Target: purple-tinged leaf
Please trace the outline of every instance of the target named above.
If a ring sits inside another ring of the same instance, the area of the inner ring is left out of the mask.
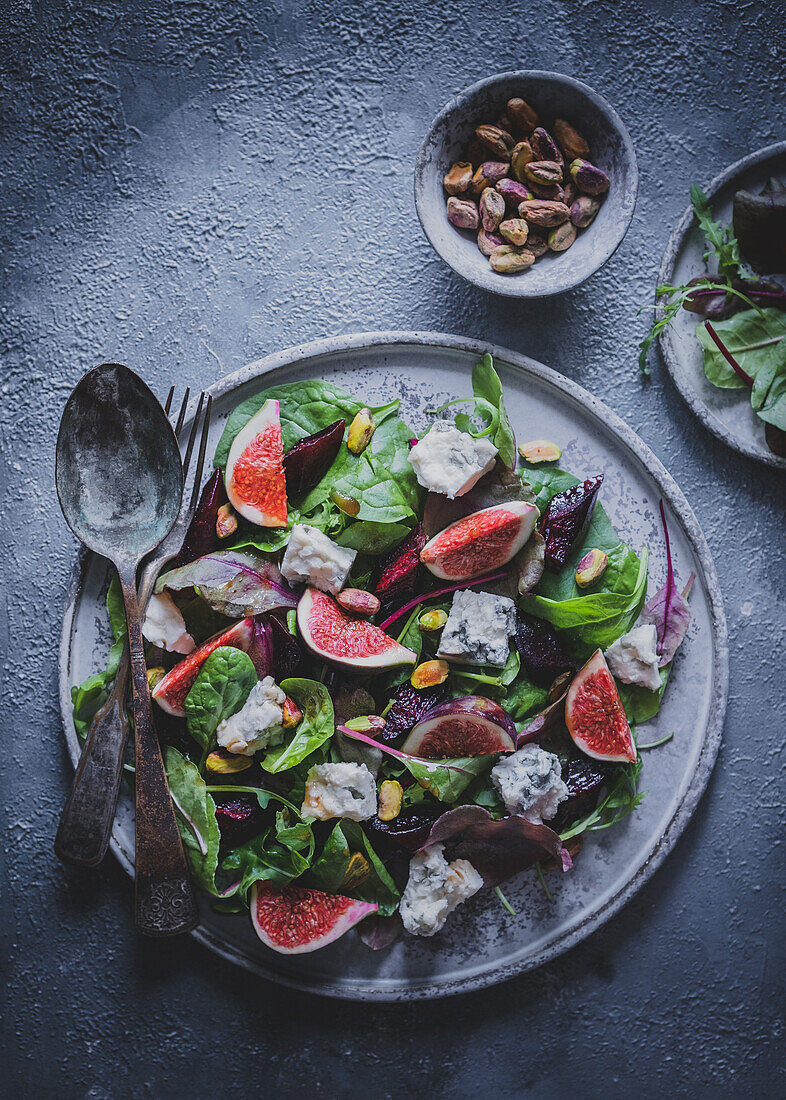
[[[465,805],[446,812],[435,822],[423,847],[436,843],[442,843],[448,848],[451,858],[466,858],[478,871],[484,879],[484,887],[490,888],[539,862],[552,858],[561,860],[564,871],[571,865],[564,859],[562,843],[558,834],[545,825],[536,825],[519,815],[512,815],[495,821],[488,811],[477,805]]]
[[[213,610],[231,617],[245,617],[278,608],[295,608],[298,599],[284,580],[277,566],[260,555],[248,551],[228,549],[214,552],[184,566],[167,571],[158,578],[156,592],[164,590],[177,591],[193,587]]]
[[[378,914],[373,914],[358,925],[358,930],[361,941],[368,947],[375,951],[387,948],[398,939],[402,931],[401,921],[397,914],[390,916],[382,916]]]
[[[217,518],[219,509],[228,502],[222,473],[219,469],[215,469],[203,488],[180,551],[170,563],[170,571],[178,568],[217,549],[220,543],[216,528]]]
[[[691,618],[691,614],[685,597],[679,592],[675,581],[670,546],[670,540],[662,500],[660,510],[665,539],[667,559],[667,581],[645,606],[641,616],[643,622],[655,625],[657,634],[657,651],[659,655],[659,667],[662,668],[670,663],[686,634]],[[686,594],[690,592],[691,578],[686,586]]]

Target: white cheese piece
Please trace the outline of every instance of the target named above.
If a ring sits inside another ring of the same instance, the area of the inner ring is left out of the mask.
[[[554,817],[560,803],[568,797],[568,790],[561,776],[561,766],[558,757],[530,743],[516,752],[502,758],[491,771],[492,782],[502,798],[508,813],[522,815],[535,824],[540,824]]]
[[[445,495],[451,500],[469,491],[483,475],[493,468],[498,451],[487,437],[476,439],[468,433],[461,431],[447,421],[441,420],[435,422],[424,437],[411,449],[408,458],[414,469],[418,482],[430,491]]]
[[[253,687],[242,709],[220,723],[217,728],[218,745],[235,754],[250,756],[262,749],[266,749],[282,743],[286,734],[282,725],[283,711],[286,695],[274,682],[272,677],[267,676]]]
[[[473,590],[460,590],[454,594],[448,618],[442,633],[437,656],[454,662],[504,666],[509,656],[509,636],[515,632],[516,618],[514,601],[510,598]]]
[[[182,614],[169,593],[163,592],[150,597],[142,627],[143,636],[154,645],[167,651],[188,654],[195,649],[195,641],[188,632]]]
[[[655,625],[647,624],[635,627],[616,641],[606,650],[605,655],[612,674],[624,683],[641,685],[654,691],[660,688],[657,647],[657,633]]]
[[[434,844],[413,856],[410,862],[408,882],[402,896],[399,911],[405,929],[413,935],[432,936],[443,927],[449,914],[461,903],[476,893],[483,885],[483,878],[468,860],[460,859],[448,863],[444,857],[444,845]]]
[[[327,820],[333,818],[346,818],[356,821],[362,821],[373,817],[377,811],[377,791],[374,776],[365,764],[346,762],[337,762],[314,766],[308,772],[305,788],[305,796],[301,810],[301,815]]]
[[[358,551],[339,546],[320,530],[306,524],[296,524],[292,530],[280,568],[283,575],[290,583],[306,583],[334,595],[338,593],[345,583]]]

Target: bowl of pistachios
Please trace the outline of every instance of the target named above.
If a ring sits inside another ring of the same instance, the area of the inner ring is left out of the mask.
[[[418,153],[414,180],[416,209],[423,229],[433,248],[454,271],[478,287],[509,297],[540,298],[566,291],[584,282],[610,258],[623,239],[633,216],[639,175],[632,141],[619,115],[596,91],[569,76],[546,71],[524,70],[492,76],[461,92],[443,108],[429,128]]]

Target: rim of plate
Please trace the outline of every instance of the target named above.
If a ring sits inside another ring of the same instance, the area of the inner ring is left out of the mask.
[[[768,451],[763,443],[764,450],[758,450],[736,437],[730,437],[725,426],[708,408],[696,390],[681,382],[677,368],[678,358],[673,331],[670,325],[660,334],[658,342],[672,382],[685,402],[703,425],[729,448],[765,464],[778,469],[786,469],[786,458],[780,457]],[[737,176],[771,157],[786,153],[786,140],[762,148],[729,165],[713,178],[704,190],[710,203],[721,190]],[[678,256],[682,249],[693,222],[693,207],[689,204],[670,235],[658,274],[658,286],[669,282]],[[654,316],[658,316],[658,306],[654,305]]]
[[[222,957],[276,983],[305,992],[351,1000],[397,1002],[454,995],[488,987],[535,968],[563,953],[586,937],[618,912],[652,875],[677,842],[706,788],[720,745],[728,691],[728,639],[726,621],[716,571],[706,539],[687,500],[669,472],[641,438],[604,403],[570,379],[524,355],[486,341],[434,332],[397,330],[328,337],[295,346],[254,361],[206,389],[215,401],[241,385],[279,369],[337,352],[390,345],[431,346],[480,356],[486,352],[525,375],[534,376],[590,413],[605,428],[610,428],[650,473],[683,528],[703,573],[711,617],[712,642],[715,660],[711,706],[701,750],[686,792],[664,831],[653,839],[650,849],[626,883],[606,903],[530,956],[503,966],[490,966],[481,972],[443,982],[422,981],[409,986],[392,988],[369,986],[349,988],[330,982],[312,983],[306,975],[285,974],[228,945],[211,929],[199,926],[189,934]],[[60,708],[69,754],[75,766],[81,750],[72,719],[68,670],[74,619],[84,575],[92,555],[82,548],[69,580],[59,654]],[[129,876],[134,874],[133,856],[114,825],[110,848]]]

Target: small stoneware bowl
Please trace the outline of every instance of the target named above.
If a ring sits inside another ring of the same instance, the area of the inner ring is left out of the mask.
[[[638,183],[636,156],[627,130],[615,110],[587,85],[562,74],[544,71],[522,70],[497,75],[478,82],[452,99],[435,118],[418,152],[414,181],[416,209],[424,231],[433,248],[452,269],[473,284],[494,293],[516,298],[539,298],[557,294],[581,284],[610,258],[625,236],[635,205]],[[590,160],[608,174],[612,184],[592,225],[580,231],[574,244],[563,253],[547,253],[526,271],[511,275],[496,273],[476,245],[476,232],[457,229],[448,220],[442,178],[453,162],[460,161],[477,125],[495,122],[505,110],[508,99],[520,96],[537,111],[547,129],[555,118],[566,118],[585,136],[590,148]]]

